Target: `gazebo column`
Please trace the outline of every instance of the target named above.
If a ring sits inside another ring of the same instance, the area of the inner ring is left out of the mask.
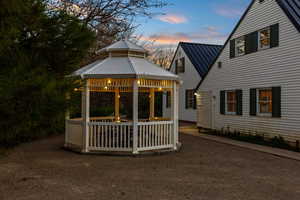
[[[138,88],[139,90],[137,80],[134,80],[133,85],[133,154],[137,154],[138,152],[138,119]]]
[[[119,88],[116,88],[115,91],[115,119],[116,121],[120,120],[120,102],[119,104],[120,100],[120,93]]]
[[[178,85],[176,81],[173,82],[172,97],[172,111],[173,129],[173,147],[176,151],[177,148],[178,138],[178,96]]]
[[[90,113],[90,99],[89,84],[89,80],[86,80],[86,81],[83,87],[82,94],[82,111],[83,129],[83,147],[82,151],[84,152],[88,152],[89,135],[89,131]]]
[[[155,93],[154,88],[150,88],[150,118],[149,116],[150,120],[153,120],[155,117]]]
[[[65,142],[64,146],[66,147],[69,145],[67,144],[69,135],[67,134],[69,134],[68,125],[68,120],[70,120],[70,112],[69,108],[67,108],[65,114],[65,130],[66,128],[65,133]],[[69,91],[66,95],[66,100],[69,101],[70,101],[70,95]]]

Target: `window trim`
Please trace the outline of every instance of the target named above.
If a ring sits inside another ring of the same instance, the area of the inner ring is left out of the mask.
[[[269,90],[271,91],[271,95],[273,96],[273,92],[272,87],[266,87],[264,88],[257,88],[256,91],[256,110],[257,116],[266,117],[272,117],[272,113],[274,112],[265,113],[261,113],[260,110],[259,92],[259,91],[264,90]],[[272,104],[270,105],[273,106],[273,98],[271,101]]]
[[[245,38],[246,38],[244,34],[243,36],[241,36],[235,39],[235,57],[238,57],[246,55],[246,42]],[[237,41],[240,40],[243,39],[244,43],[243,47],[244,45],[244,53],[243,54],[239,54],[237,49],[239,49],[237,48],[242,46],[243,45],[238,45]]]
[[[258,39],[258,45],[257,49],[258,51],[268,49],[272,48],[271,47],[271,26],[270,26],[263,28],[257,31],[258,32],[257,36],[258,35],[257,41]],[[269,31],[269,45],[267,46],[261,47],[261,32],[264,31],[267,30]]]
[[[236,90],[226,90],[225,93],[225,115],[237,115],[237,111],[236,106],[237,108],[237,103],[236,98],[237,100],[236,96],[237,94]],[[227,96],[229,92],[234,92],[235,94],[235,105],[234,103],[235,107],[235,112],[228,112],[228,103]]]

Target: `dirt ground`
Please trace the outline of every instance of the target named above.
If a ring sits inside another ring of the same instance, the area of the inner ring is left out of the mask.
[[[88,155],[82,155],[62,150],[63,136],[54,137],[19,146],[6,157],[0,159],[0,199],[34,200],[87,199],[108,200],[112,199],[119,200],[146,200],[150,199],[163,200],[205,199],[218,200],[246,200],[250,199],[273,200],[288,200],[300,200],[300,162],[282,158],[267,154],[215,142],[188,135],[180,135],[183,146],[181,152],[156,156],[136,157],[119,157]]]

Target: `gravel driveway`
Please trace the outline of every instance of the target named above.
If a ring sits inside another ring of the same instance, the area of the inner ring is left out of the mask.
[[[206,140],[188,135],[181,135],[181,140],[184,148],[179,153],[156,156],[136,157],[117,157],[90,155],[82,155],[62,150],[63,135],[19,146],[6,157],[0,159],[0,200],[15,199],[20,200],[27,199],[34,200],[87,199],[146,200],[150,199],[163,200],[205,199],[218,200],[233,200],[237,199],[246,200],[250,199],[273,200],[280,199],[287,200],[300,200],[300,162],[282,158],[263,153]]]

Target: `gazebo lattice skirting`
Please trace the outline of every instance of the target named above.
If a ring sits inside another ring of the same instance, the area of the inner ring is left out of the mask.
[[[133,75],[122,73],[123,66],[115,73],[110,71],[108,76],[102,73],[94,73],[93,70],[97,70],[106,66],[113,60],[113,50],[107,49],[105,50],[111,54],[106,58],[111,60],[104,62],[98,62],[79,71],[83,84],[81,89],[82,95],[82,118],[70,119],[68,114],[66,120],[65,147],[85,153],[94,152],[126,152],[130,154],[136,154],[148,151],[176,151],[179,145],[178,136],[178,92],[179,82],[177,76],[160,68],[155,66],[156,68],[149,72],[138,73],[133,62],[131,62],[130,66],[134,71]],[[114,116],[104,117],[90,117],[90,92],[114,92]],[[155,117],[155,99],[154,97],[156,92],[169,92],[171,100],[172,113],[169,118],[161,118]],[[125,92],[132,94],[133,111],[132,115],[132,119],[123,119],[120,115],[120,95]],[[138,119],[139,92],[144,92],[149,93],[149,114],[149,118],[145,119]],[[144,60],[144,58],[139,57],[140,53],[133,59],[134,55],[123,56],[119,57],[120,49],[118,49],[118,59],[126,59],[132,61],[135,59]],[[128,46],[133,44],[126,41],[121,41]],[[151,63],[147,62],[147,65],[154,65]],[[137,64],[141,65],[141,61]]]

